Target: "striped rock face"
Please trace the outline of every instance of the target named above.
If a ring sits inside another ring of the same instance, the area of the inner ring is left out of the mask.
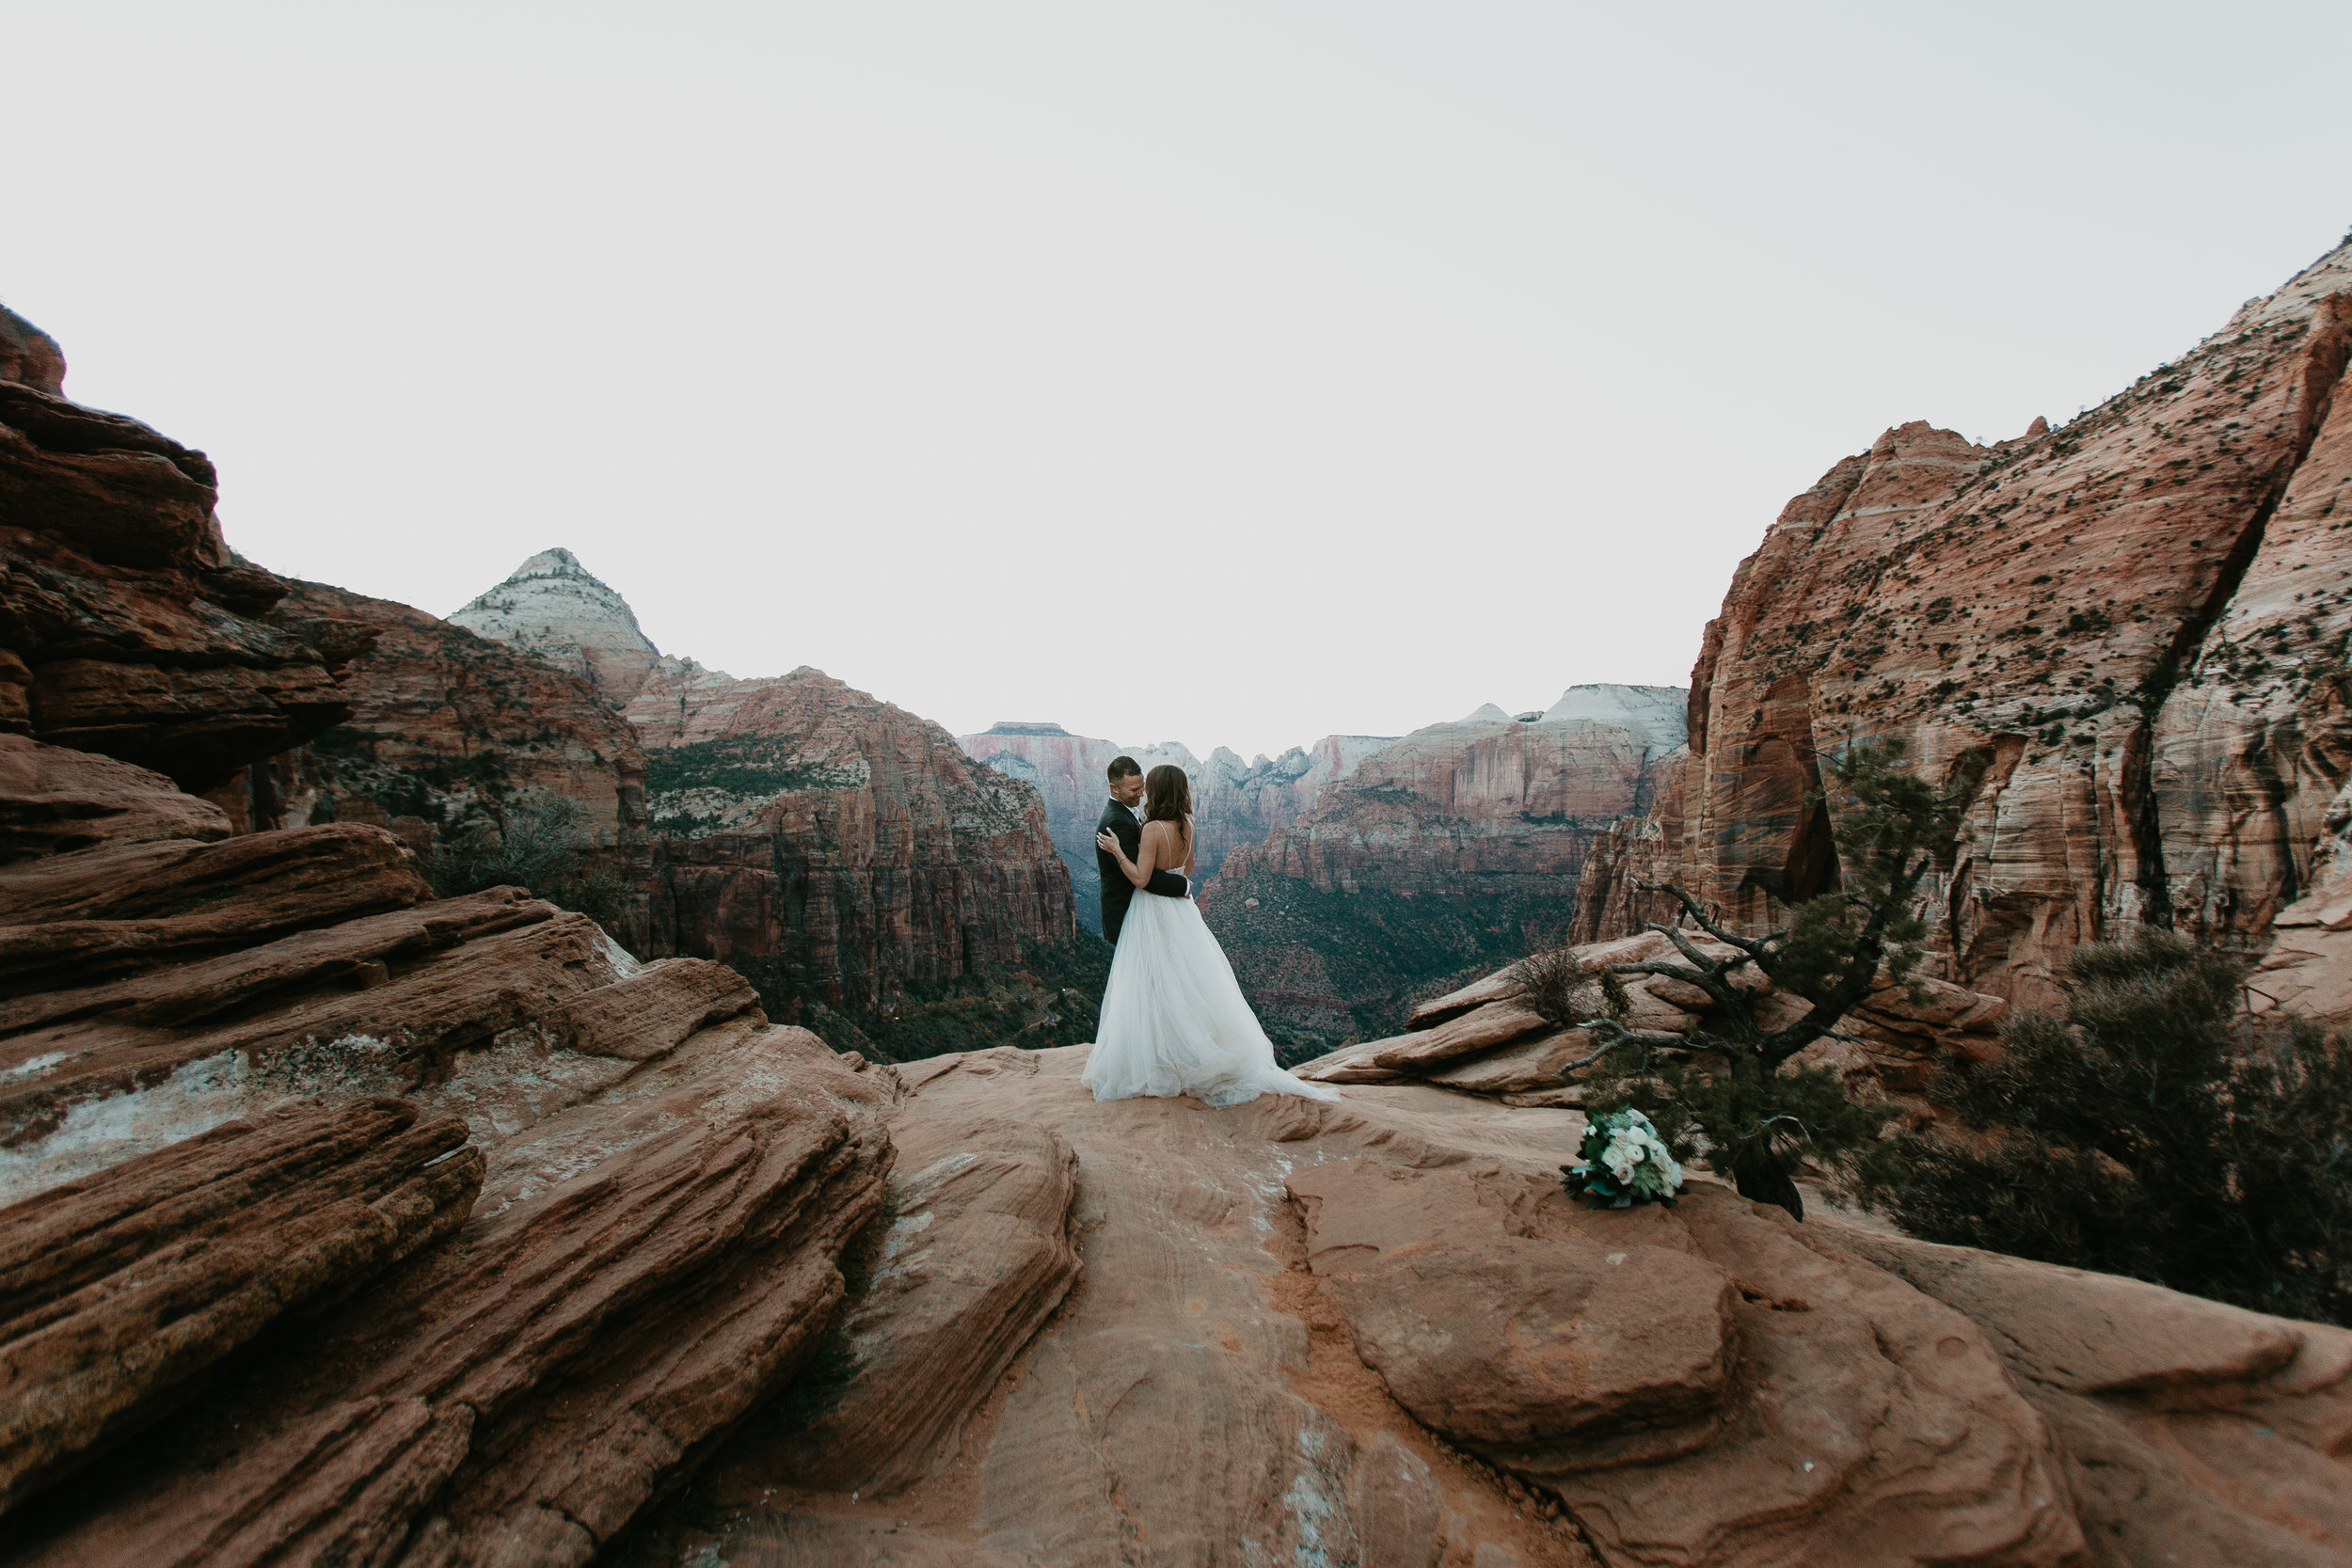
[[[2259,942],[2323,871],[2344,824],[2330,817],[2352,765],[2345,653],[2352,624],[2352,404],[2339,389],[2352,341],[2352,245],[2331,253],[2174,361],[2067,424],[1987,447],[1919,422],[1893,428],[1790,503],[1738,573],[1696,663],[1677,853],[1630,852],[1655,874],[1662,861],[1736,918],[1760,924],[1772,898],[1794,901],[1828,887],[1835,869],[1828,810],[1808,805],[1822,754],[1856,738],[1900,735],[1931,774],[1983,765],[1959,863],[1933,886],[1932,912],[1951,979],[2038,1003],[2073,947],[2154,922],[2229,941]]]

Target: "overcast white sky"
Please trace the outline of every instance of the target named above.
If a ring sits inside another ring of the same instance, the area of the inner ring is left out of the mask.
[[[1985,440],[2067,417],[2185,348],[2334,243],[2352,222],[2352,142],[2342,122],[2352,6],[1580,6],[1500,0],[696,6],[0,4],[9,188],[0,224],[0,297],[63,341],[77,399],[131,413],[218,459],[230,543],[265,566],[446,612],[556,543],[626,594],[660,647],[746,675],[812,664],[961,731],[1023,719],[1118,737],[1271,752],[1329,732],[1396,733],[1491,702],[1538,707],[1578,681],[1681,684],[1733,570],[1786,499],[1894,421],[1924,417]]]

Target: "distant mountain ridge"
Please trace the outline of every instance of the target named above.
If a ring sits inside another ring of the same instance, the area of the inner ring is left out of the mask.
[[[1393,1032],[1418,990],[1564,939],[1573,922],[1585,857],[1619,818],[1647,813],[1684,754],[1688,693],[1683,689],[1597,684],[1570,687],[1542,713],[1515,718],[1490,703],[1457,720],[1426,726],[1361,759],[1295,823],[1228,857],[1202,895],[1210,923],[1224,942],[1246,990],[1269,1022],[1338,1040],[1353,1034]]]
[[[1007,721],[957,739],[966,753],[1001,773],[1034,785],[1043,800],[1054,845],[1070,873],[1079,925],[1093,930],[1100,927],[1100,881],[1093,843],[1094,826],[1109,796],[1105,768],[1118,754],[1131,754],[1146,769],[1167,763],[1184,768],[1193,788],[1197,835],[1196,880],[1208,879],[1235,848],[1259,842],[1305,813],[1326,785],[1348,774],[1362,758],[1389,744],[1393,737],[1332,735],[1270,760],[1262,754],[1248,763],[1228,748],[1216,748],[1205,762],[1179,744],[1125,745],[1104,738],[1074,736],[1059,724]]]

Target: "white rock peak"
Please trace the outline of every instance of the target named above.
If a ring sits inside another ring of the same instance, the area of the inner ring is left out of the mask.
[[[520,647],[600,687],[614,702],[625,703],[641,689],[661,656],[644,634],[628,604],[619,594],[586,570],[569,549],[554,547],[532,556],[503,581],[451,614],[447,620],[485,637]]]

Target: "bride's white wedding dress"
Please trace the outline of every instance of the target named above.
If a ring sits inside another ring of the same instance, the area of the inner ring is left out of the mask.
[[[1232,1106],[1271,1092],[1336,1101],[1335,1090],[1298,1079],[1276,1065],[1272,1047],[1238,986],[1231,966],[1193,900],[1137,892],[1123,922],[1105,990],[1096,1040],[1083,1077],[1097,1100],[1189,1095],[1213,1107]]]

